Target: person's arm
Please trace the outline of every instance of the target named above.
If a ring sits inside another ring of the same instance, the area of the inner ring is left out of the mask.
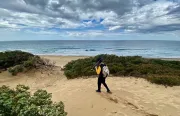
[[[99,66],[97,67],[96,65],[95,70],[96,68],[96,73],[99,75],[101,71],[101,67]]]

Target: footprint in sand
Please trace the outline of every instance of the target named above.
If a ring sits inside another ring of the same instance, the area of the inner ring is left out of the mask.
[[[112,94],[101,92],[100,95],[104,98],[112,102],[117,103],[118,103],[118,99],[116,97],[112,96]]]
[[[121,112],[114,111],[110,113],[106,116],[129,116]]]

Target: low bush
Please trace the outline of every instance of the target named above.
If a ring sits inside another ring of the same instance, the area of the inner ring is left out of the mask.
[[[24,70],[24,66],[22,65],[16,65],[16,66],[9,68],[8,71],[14,76],[18,74],[19,72],[23,72]]]
[[[15,90],[8,88],[10,87],[4,86],[0,87],[0,116],[67,116],[67,114],[64,110],[64,106],[63,102],[53,103],[51,99],[52,97],[52,95],[46,91],[44,90],[37,90],[32,96],[29,91],[29,87],[22,85],[17,85],[16,89]]]
[[[19,51],[7,51],[5,52],[0,52],[0,70],[7,70],[7,68],[9,72],[13,75],[17,75],[19,72],[28,71],[32,69],[38,69],[46,67],[46,68],[51,67],[51,68],[54,67],[55,62],[51,62],[47,59],[43,59],[38,56],[34,55],[30,53]]]
[[[71,79],[83,76],[88,76],[95,75],[95,73],[93,69],[92,62],[94,62],[93,60],[95,59],[91,58],[87,58],[85,59],[79,59],[75,61],[72,61],[67,64],[64,69],[64,72],[68,79]]]
[[[162,75],[155,75],[157,76],[154,75],[152,76],[151,76],[147,78],[150,82],[163,85],[170,86],[176,86],[180,85],[180,77],[176,76]]]
[[[180,80],[179,82],[180,74],[180,61],[168,61],[157,59],[146,59],[139,56],[130,56],[122,57],[124,56],[109,55],[104,54],[93,57],[91,57],[74,61],[72,61],[65,65],[64,72],[68,79],[72,79],[84,76],[91,76],[96,74],[93,66],[94,66],[98,57],[102,57],[104,61],[108,66],[111,74],[115,76],[131,76],[144,78],[149,80],[150,82],[158,84],[171,85],[169,86],[176,85],[180,85]]]
[[[12,67],[16,65],[22,64],[23,62],[28,60],[30,58],[34,56],[33,54],[25,52],[19,51],[7,51],[5,52],[0,52],[0,69],[6,69],[10,67]]]

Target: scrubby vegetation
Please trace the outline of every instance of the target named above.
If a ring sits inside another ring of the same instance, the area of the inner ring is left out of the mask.
[[[139,56],[127,56],[127,57],[112,55],[98,55],[98,56],[87,58],[69,62],[66,66],[65,64],[64,73],[68,79],[78,78],[78,77],[95,75],[95,71],[93,67],[93,66],[96,62],[96,59],[101,56],[104,60],[104,61],[108,66],[111,74],[115,76],[128,76],[139,77],[144,78],[153,83],[167,85],[171,86],[176,85],[180,85],[180,61],[168,61],[157,59],[146,59]]]
[[[13,75],[17,75],[17,73],[25,71],[28,71],[32,69],[37,69],[46,67],[50,67],[54,66],[54,64],[49,62],[49,60],[40,58],[39,56],[36,56],[30,53],[19,51],[8,51],[4,52],[0,52],[0,70],[7,70],[7,68],[9,72]]]
[[[32,54],[20,51],[7,51],[5,52],[0,52],[0,69],[6,69],[13,66],[21,64],[25,61],[26,61],[30,58],[35,56]]]
[[[32,96],[29,91],[29,87],[22,85],[17,85],[17,86],[15,90],[8,88],[10,87],[4,86],[0,87],[0,116],[66,116],[67,114],[64,110],[64,106],[63,102],[55,103],[52,102],[51,97],[52,97],[51,94],[44,90],[37,90]]]

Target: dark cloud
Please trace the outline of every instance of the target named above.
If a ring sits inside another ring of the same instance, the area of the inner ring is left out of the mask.
[[[106,0],[77,0],[77,2],[68,0],[59,0],[56,2],[50,2],[50,0],[22,0],[25,2],[20,4],[21,3],[17,1],[19,0],[5,0],[7,1],[3,2],[0,3],[0,7],[20,12],[35,13],[40,14],[40,13],[44,12],[44,14],[52,16],[56,16],[54,15],[50,15],[50,13],[46,11],[49,10],[50,10],[55,13],[52,14],[59,13],[60,17],[63,17],[63,15],[67,15],[62,7],[67,8],[73,12],[76,13],[75,11],[79,10],[82,11],[87,12],[92,11],[96,12],[97,11],[113,11],[119,15],[122,15],[132,10],[133,6],[140,7],[142,6],[150,3],[154,1],[153,0],[149,0],[147,3],[147,0]],[[70,18],[70,16],[65,16],[65,18]],[[40,9],[40,8],[44,8],[44,9]],[[137,1],[135,2],[132,1]],[[41,12],[39,11],[41,10]]]
[[[49,0],[24,0],[25,3],[29,5],[38,6],[42,7],[43,8],[47,7],[47,6],[49,2]]]
[[[0,19],[5,19],[9,23],[8,27],[12,23],[19,23],[26,24],[28,26],[36,25],[45,27],[46,26],[56,25],[59,27],[63,26],[64,27],[78,27],[82,25],[81,22],[82,20],[86,19],[101,18],[105,20],[101,24],[108,28],[114,29],[118,29],[121,27],[124,29],[132,29],[138,32],[144,32],[167,31],[171,31],[180,30],[178,26],[179,26],[180,22],[180,0],[5,0],[2,2],[0,2]],[[20,22],[20,18],[22,21]]]
[[[169,14],[168,12],[167,15],[175,15],[179,16],[180,19],[180,4],[179,6],[178,3],[176,8],[173,8],[171,7],[166,10],[169,10]]]
[[[163,25],[150,28],[146,29],[139,29],[138,32],[143,33],[153,33],[166,32],[180,30],[180,24],[170,24],[168,25]]]
[[[38,14],[42,13],[43,12],[34,6],[27,5],[21,1],[21,2],[17,0],[5,0],[7,1],[0,2],[0,8],[1,8],[13,11],[14,12],[21,12],[19,13],[23,12],[35,14],[33,13]]]
[[[127,12],[128,12],[132,9],[131,4],[132,6],[131,0],[100,0],[102,1],[96,0],[80,0],[80,2],[78,4],[73,4],[72,1],[70,6],[74,6],[74,5],[77,7],[75,8],[80,8],[82,10],[87,11],[85,12],[92,11],[113,11],[120,15],[122,15]]]

